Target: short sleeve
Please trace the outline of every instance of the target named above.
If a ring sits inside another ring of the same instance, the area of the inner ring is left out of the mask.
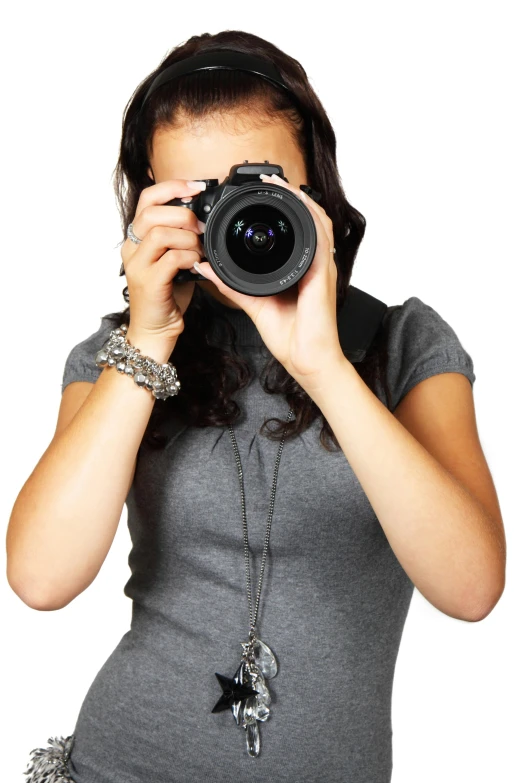
[[[391,411],[393,412],[401,400],[415,385],[431,376],[447,372],[457,372],[467,376],[472,386],[475,381],[473,360],[463,346],[454,330],[435,309],[414,296],[406,300],[402,305],[391,307],[385,317],[389,319],[388,344],[388,365],[387,378],[391,396]]]
[[[108,339],[112,330],[117,328],[117,324],[106,316],[100,318],[100,327],[96,331],[73,347],[66,359],[61,387],[62,394],[68,384],[77,381],[84,381],[95,383],[104,367],[98,367],[94,361],[97,353]]]

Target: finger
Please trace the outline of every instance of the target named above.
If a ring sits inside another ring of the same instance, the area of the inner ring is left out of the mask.
[[[125,265],[127,272],[131,270],[140,272],[150,267],[160,259],[166,251],[170,249],[191,250],[196,252],[200,258],[204,258],[204,250],[200,238],[193,232],[182,229],[159,225],[154,225],[147,233],[131,257],[126,261]]]
[[[279,176],[274,174],[269,176],[261,173],[260,177],[263,181],[274,182],[294,192],[307,206],[312,213],[318,216],[328,236],[333,238],[333,223],[326,213],[323,207],[318,204],[303,191],[290,183],[288,183]]]
[[[311,213],[315,224],[317,237],[317,246],[313,262],[309,271],[323,265],[327,266],[331,263],[335,264],[333,257],[333,253],[329,252],[334,249],[333,225],[331,219],[326,215],[325,211],[300,189],[292,185],[276,175],[269,176],[261,173],[260,178],[266,182],[280,185],[292,191],[308,208]]]
[[[202,234],[205,226],[191,209],[185,207],[169,205],[148,205],[143,208],[137,217],[133,220],[133,230],[136,236],[143,238],[155,225],[189,230],[198,235]]]
[[[301,189],[287,182],[276,174],[268,175],[263,174],[259,176],[265,181],[272,181],[285,187],[291,190],[300,198],[302,199],[313,212],[319,216],[328,233],[329,228],[333,229],[333,225],[331,220],[322,206],[318,204],[315,200],[310,197]]]
[[[163,205],[174,198],[179,198],[194,195],[206,189],[206,183],[199,181],[194,181],[179,179],[173,179],[157,183],[143,189],[140,194],[135,214],[136,219],[145,207],[153,205]]]
[[[134,219],[132,223],[135,235],[141,240],[154,224],[158,224],[156,215],[152,212],[152,208],[161,208],[159,220],[168,225],[179,221],[178,225],[199,234],[204,233],[205,225],[199,221],[193,211],[184,207],[177,208],[164,203],[175,198],[189,198],[205,189],[207,184],[202,181],[195,181],[176,179],[157,183],[142,190],[137,205]],[[127,268],[130,260],[136,254],[136,244],[127,237],[121,246],[122,268]],[[142,212],[146,212],[145,219],[142,218]]]
[[[154,269],[151,273],[158,282],[166,285],[172,282],[178,271],[183,270],[190,270],[196,261],[200,261],[200,256],[196,251],[188,249],[181,249],[175,248],[167,251],[155,265]],[[177,284],[174,285],[185,285],[185,283]]]

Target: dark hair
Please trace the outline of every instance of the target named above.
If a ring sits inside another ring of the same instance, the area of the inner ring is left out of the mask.
[[[337,308],[344,302],[357,252],[365,232],[366,220],[346,199],[337,167],[335,134],[327,115],[299,62],[268,41],[245,31],[227,30],[213,35],[206,33],[192,38],[171,50],[158,67],[140,83],[125,108],[119,157],[113,180],[125,238],[128,225],[132,222],[141,190],[155,183],[147,174],[154,132],[161,127],[172,127],[185,118],[194,119],[217,112],[228,113],[239,112],[248,106],[248,122],[256,122],[253,105],[262,121],[271,116],[286,123],[305,161],[308,184],[322,194],[321,204],[333,223],[337,268]],[[185,328],[179,337],[170,359],[176,366],[181,383],[180,394],[155,402],[145,437],[149,446],[162,449],[166,442],[160,431],[163,418],[175,416],[189,426],[232,426],[241,412],[232,395],[248,384],[252,376],[252,369],[236,351],[234,327],[223,318],[231,343],[231,352],[224,345],[210,346],[206,338],[214,318],[219,317],[196,284],[192,300],[184,315]],[[284,90],[249,72],[220,69],[198,71],[167,82],[153,93],[138,116],[143,97],[156,76],[173,63],[193,55],[220,49],[230,49],[263,57],[274,63],[288,86],[295,92],[311,121],[312,143],[308,144],[303,118]],[[275,357],[270,356],[264,369],[263,390],[270,394],[284,394],[296,417],[289,422],[273,417],[263,423],[259,433],[279,441],[286,426],[286,440],[299,436],[319,416],[324,420],[319,439],[326,450],[333,451],[327,437],[337,450],[341,447],[320,409]],[[376,383],[381,384],[389,404],[390,395],[386,378],[387,350],[387,330],[383,323],[364,361],[353,364],[362,379],[376,393]],[[107,316],[114,324],[129,323],[130,312],[130,307]]]

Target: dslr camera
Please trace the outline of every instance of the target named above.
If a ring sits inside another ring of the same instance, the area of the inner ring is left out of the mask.
[[[231,166],[229,174],[221,183],[216,179],[205,179],[207,188],[187,202],[182,202],[180,198],[173,199],[166,204],[191,209],[206,226],[203,241],[206,259],[225,284],[236,291],[253,296],[267,296],[276,294],[293,286],[305,275],[314,258],[317,241],[315,225],[312,215],[304,202],[291,191],[277,184],[269,184],[260,179],[260,174],[276,174],[287,181],[281,166],[268,163],[251,163],[246,162]],[[203,279],[188,270],[180,270],[172,282]],[[317,202],[322,195],[306,185],[300,185],[301,189]]]

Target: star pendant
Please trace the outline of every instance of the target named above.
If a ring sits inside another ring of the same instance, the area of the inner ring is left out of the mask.
[[[223,690],[222,695],[212,710],[212,713],[223,711],[234,706],[235,702],[240,702],[259,693],[247,683],[241,683],[241,665],[232,679],[218,673],[215,674]]]

